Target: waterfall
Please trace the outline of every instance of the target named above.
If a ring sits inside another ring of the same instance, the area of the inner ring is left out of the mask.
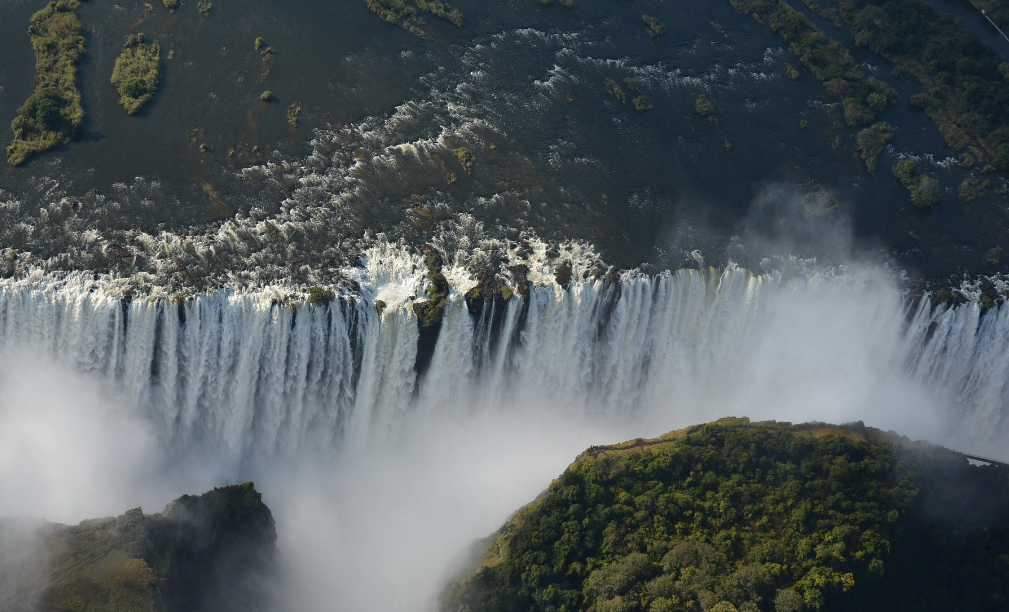
[[[504,410],[517,404],[589,418],[637,419],[663,432],[674,425],[735,413],[759,417],[803,419],[803,405],[811,416],[869,418],[886,410],[892,384],[918,390],[909,400],[939,405],[948,441],[985,446],[1005,435],[1004,405],[1009,397],[1009,306],[982,311],[976,303],[933,308],[925,298],[912,308],[891,282],[869,274],[814,275],[788,281],[778,274],[758,275],[733,267],[720,271],[683,270],[651,276],[626,274],[618,283],[588,279],[571,283],[566,289],[552,283],[532,285],[528,300],[487,301],[480,316],[469,313],[463,295],[474,283],[463,269],[450,270],[451,292],[429,368],[419,378],[416,369],[419,333],[410,298],[423,299],[424,266],[410,258],[377,258],[359,273],[359,291],[342,294],[327,305],[312,305],[275,287],[249,293],[224,290],[187,299],[125,297],[113,286],[89,275],[41,276],[0,281],[0,349],[33,348],[103,381],[152,421],[163,440],[182,445],[212,446],[239,458],[250,453],[288,453],[308,443],[326,446],[361,443],[375,436],[392,435],[405,419],[455,411]]]

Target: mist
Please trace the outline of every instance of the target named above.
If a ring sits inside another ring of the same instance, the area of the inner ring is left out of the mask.
[[[436,372],[461,360],[436,353],[431,372],[399,410],[371,413],[369,427],[348,431],[358,439],[326,445],[307,427],[302,444],[264,442],[261,431],[232,444],[212,438],[186,438],[188,429],[167,430],[164,416],[99,372],[85,372],[27,344],[8,345],[0,357],[0,516],[36,517],[67,523],[120,513],[137,506],[154,513],[176,496],[252,479],[276,517],[282,561],[277,609],[294,611],[427,612],[474,542],[493,533],[514,511],[533,500],[586,447],[654,435],[727,416],[746,416],[756,420],[849,422],[857,420],[915,438],[954,445],[992,445],[998,437],[950,408],[955,389],[909,372],[906,305],[895,278],[884,269],[854,262],[842,269],[811,269],[790,279],[729,270],[716,278],[693,272],[656,279],[627,279],[610,327],[621,330],[599,338],[581,313],[605,301],[604,288],[583,283],[564,292],[555,287],[536,288],[512,372],[495,378],[470,371]],[[455,292],[440,339],[468,355],[475,336],[459,295]],[[399,323],[387,316],[382,325],[417,329],[411,318]],[[0,549],[0,567],[11,563],[11,546]],[[299,415],[323,409],[306,401]],[[280,414],[283,401],[268,408]]]

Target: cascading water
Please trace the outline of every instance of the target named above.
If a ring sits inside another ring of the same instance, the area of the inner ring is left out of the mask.
[[[115,285],[81,275],[29,277],[0,283],[0,348],[32,346],[106,382],[151,421],[162,440],[186,447],[208,447],[237,461],[250,455],[290,454],[307,445],[332,446],[366,443],[377,436],[394,435],[406,420],[469,411],[501,411],[520,404],[571,416],[640,422],[658,433],[679,424],[732,413],[769,418],[876,418],[890,410],[881,386],[906,385],[940,408],[939,429],[943,442],[983,448],[1005,435],[1002,407],[1009,395],[1008,308],[981,311],[976,303],[933,310],[924,299],[908,317],[905,301],[891,283],[875,274],[812,275],[787,281],[777,274],[757,275],[732,267],[719,272],[687,270],[653,276],[626,274],[619,282],[575,281],[566,290],[553,283],[534,283],[527,302],[517,296],[506,303],[488,301],[481,317],[469,314],[463,295],[475,282],[460,268],[446,269],[453,288],[428,370],[417,378],[418,325],[410,300],[423,293],[424,267],[418,259],[386,249],[355,271],[361,290],[320,306],[287,298],[280,288],[244,293],[222,291],[178,302],[164,298],[121,298]]]

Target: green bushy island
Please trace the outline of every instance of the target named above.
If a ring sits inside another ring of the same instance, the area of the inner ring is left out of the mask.
[[[36,84],[34,92],[18,111],[12,123],[13,139],[7,150],[7,162],[16,167],[35,155],[70,142],[83,128],[84,116],[80,92],[76,85],[77,65],[85,53],[84,29],[75,12],[82,0],[61,0],[52,2],[32,16],[28,32],[36,58]]]
[[[673,432],[655,440],[636,440],[610,447],[593,447],[581,455],[536,501],[519,511],[502,529],[479,545],[476,569],[456,579],[440,598],[440,612],[703,612],[903,611],[968,612],[1009,609],[1009,470],[1000,466],[972,466],[957,453],[855,424],[838,427],[819,424],[751,423],[745,419],[726,419]]]
[[[159,71],[160,63],[160,47],[157,42],[148,42],[143,33],[129,36],[122,52],[115,62],[111,82],[120,94],[120,103],[126,110],[128,114],[136,114],[155,98],[160,79]]]

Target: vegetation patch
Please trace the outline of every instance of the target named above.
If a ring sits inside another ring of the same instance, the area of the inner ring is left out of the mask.
[[[1006,601],[1009,585],[999,569],[1009,548],[1009,477],[997,467],[971,467],[964,458],[944,449],[920,445],[857,424],[841,427],[768,423],[750,424],[746,419],[726,419],[645,440],[588,449],[539,497],[482,544],[478,566],[455,581],[441,597],[440,612],[502,612],[514,610],[620,612],[878,612],[900,610],[931,612],[977,609],[971,602]]]
[[[260,96],[260,100],[268,103],[273,101],[276,99],[274,93],[270,90],[265,90]]]
[[[205,18],[209,16],[213,6],[212,2],[208,0],[200,0],[197,4],[197,9],[200,16]]]
[[[811,215],[821,215],[835,213],[840,211],[842,207],[840,201],[835,198],[831,193],[818,184],[814,184],[807,192],[804,196],[802,202],[804,210]]]
[[[970,0],[970,3],[979,10],[984,11],[987,16],[1004,32],[1009,33],[1009,3],[1004,0]]]
[[[842,99],[845,119],[849,126],[856,127],[872,124],[888,105],[896,102],[895,92],[890,86],[874,77],[865,78],[863,72],[844,45],[826,35],[804,16],[783,0],[730,0],[732,6],[741,12],[768,26],[788,43],[799,60],[823,85],[828,95]]]
[[[7,162],[14,166],[20,165],[32,156],[70,142],[81,130],[84,120],[84,112],[76,82],[77,65],[85,53],[84,30],[75,12],[80,5],[80,0],[60,0],[52,2],[32,16],[29,31],[36,59],[36,86],[33,94],[18,111],[12,123],[13,139],[7,150]]]
[[[713,123],[717,123],[717,120],[715,116],[715,108],[712,102],[705,97],[704,94],[693,96],[693,106],[696,113],[700,116],[707,119]]]
[[[287,116],[288,122],[291,127],[298,127],[300,120],[300,116],[302,109],[301,103],[293,103],[288,107]]]
[[[604,85],[606,91],[615,97],[622,103],[626,103],[627,99],[626,94],[617,82],[610,78],[605,78]]]
[[[866,165],[867,169],[870,174],[875,172],[878,155],[884,150],[886,146],[896,135],[896,129],[885,122],[877,122],[870,127],[859,132],[856,137],[856,147]]]
[[[440,324],[444,316],[444,311],[447,305],[449,286],[448,282],[442,272],[444,261],[440,251],[429,245],[423,245],[421,249],[425,259],[425,263],[428,271],[427,276],[428,284],[426,288],[428,299],[421,302],[415,302],[413,306],[414,311],[418,318],[418,325],[422,328],[432,328]]]
[[[649,15],[643,15],[642,19],[651,38],[656,38],[665,34],[666,30],[666,25],[657,18]]]
[[[972,144],[979,145],[990,158],[992,166],[1001,171],[1009,171],[1009,80],[1005,77],[1009,66],[979,38],[959,27],[954,16],[939,12],[924,0],[836,0],[845,21],[853,30],[856,44],[891,60],[922,83],[926,91],[913,97],[912,102],[926,112],[951,147],[960,150]]]
[[[471,174],[472,168],[475,161],[475,157],[471,151],[471,150],[465,147],[461,147],[454,150],[453,153],[460,165],[467,174]]]
[[[335,298],[335,294],[332,290],[322,287],[314,286],[309,288],[308,293],[307,302],[312,305],[321,308],[328,306]]]
[[[914,159],[907,158],[899,161],[892,168],[893,174],[908,191],[914,206],[920,208],[930,208],[939,202],[941,195],[940,185],[937,179],[919,173]]]
[[[370,11],[386,22],[398,25],[418,35],[424,35],[420,27],[423,23],[418,16],[418,11],[430,14],[438,18],[443,19],[460,28],[465,25],[465,18],[461,12],[450,5],[439,0],[365,0],[365,4]]]
[[[969,203],[974,201],[987,195],[987,191],[990,185],[990,181],[986,180],[982,182],[972,176],[967,176],[960,184],[958,190],[958,199],[965,203]]]
[[[173,11],[180,7],[180,0],[163,0],[163,4],[168,10]]]
[[[128,114],[136,114],[149,103],[154,100],[160,80],[159,70],[160,66],[160,48],[157,42],[146,42],[144,33],[131,35],[115,63],[111,81],[120,94],[120,103],[126,110]]]
[[[652,109],[653,107],[646,97],[642,96],[636,96],[632,101],[633,106],[637,111],[642,112]]]

